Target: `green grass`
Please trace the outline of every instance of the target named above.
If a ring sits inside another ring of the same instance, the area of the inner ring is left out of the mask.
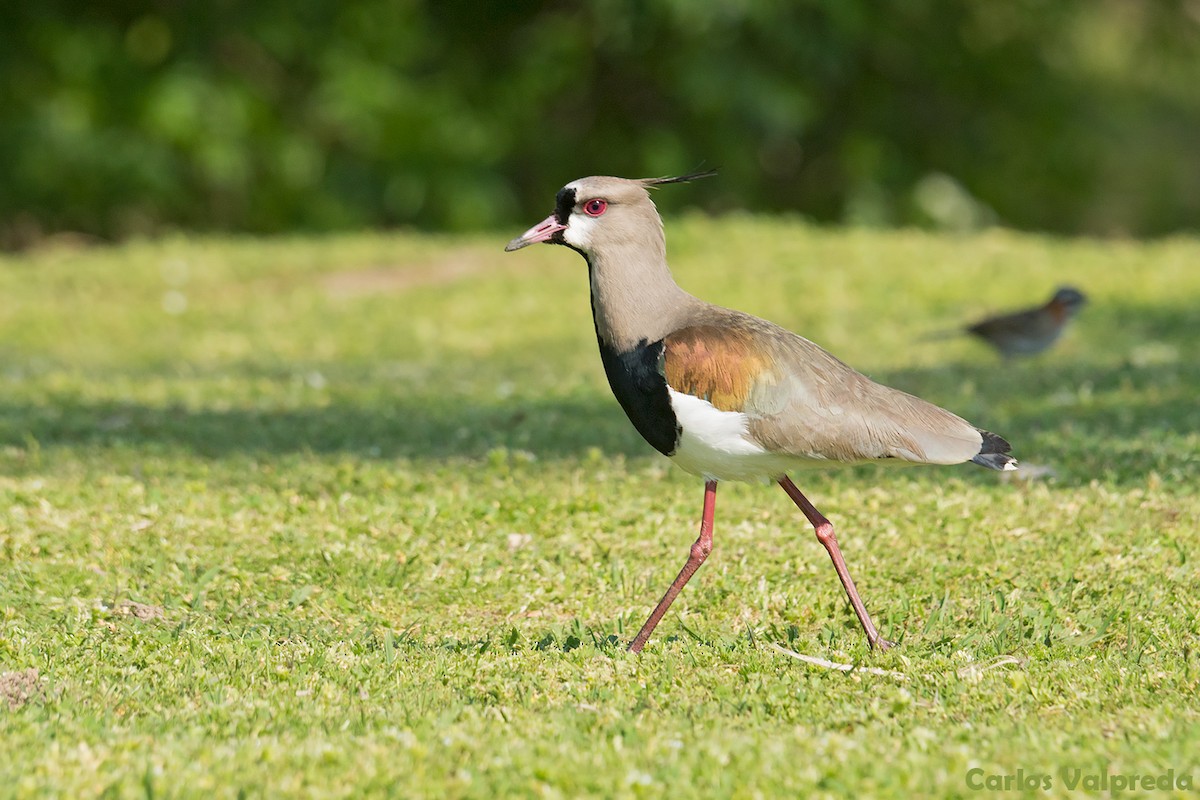
[[[583,261],[561,247],[501,253],[506,237],[451,239],[407,235],[275,240],[179,239],[94,250],[50,249],[0,262],[0,796],[623,797],[977,796],[966,775],[1051,773],[1053,791],[1008,791],[1004,797],[1066,795],[1063,771],[1200,775],[1198,523],[1200,519],[1200,241],[1071,242],[998,232],[956,238],[909,232],[827,231],[792,222],[684,217],[667,231],[676,278],[701,296],[771,318],[817,341],[873,377],[929,398],[1010,439],[1023,463],[1053,469],[1054,476],[1014,482],[973,466],[900,470],[857,468],[793,476],[832,521],[868,606],[896,651],[870,653],[825,554],[810,529],[778,488],[723,484],[717,500],[716,549],[638,658],[622,650],[685,559],[700,515],[702,483],[675,470],[640,441],[608,393],[595,349]],[[918,341],[976,315],[1042,298],[1063,282],[1078,283],[1094,300],[1055,352],[1008,366],[970,340]],[[802,663],[775,648],[891,672],[845,674]]]

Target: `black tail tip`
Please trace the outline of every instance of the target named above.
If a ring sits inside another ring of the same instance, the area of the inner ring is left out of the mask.
[[[977,429],[982,437],[981,449],[977,455],[972,458],[972,462],[988,468],[1000,471],[1012,471],[1018,469],[1018,462],[1008,454],[1011,450],[1011,444],[1002,437],[988,431]]]

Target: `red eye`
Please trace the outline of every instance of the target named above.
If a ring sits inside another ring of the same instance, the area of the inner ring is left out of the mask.
[[[584,210],[586,214],[593,217],[597,217],[603,214],[607,207],[607,201],[600,199],[594,199],[587,201],[584,205]]]

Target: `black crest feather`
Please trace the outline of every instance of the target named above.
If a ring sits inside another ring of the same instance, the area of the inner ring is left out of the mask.
[[[679,176],[671,176],[655,178],[648,178],[641,181],[645,186],[650,187],[660,186],[669,184],[684,183],[700,179],[715,176],[717,173],[716,168],[687,174]]]

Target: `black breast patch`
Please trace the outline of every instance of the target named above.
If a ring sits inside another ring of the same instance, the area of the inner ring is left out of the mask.
[[[663,369],[664,341],[649,343],[644,339],[628,352],[619,353],[598,336],[601,358],[612,392],[638,432],[659,452],[669,457],[676,449],[680,428],[671,404],[669,392]]]

